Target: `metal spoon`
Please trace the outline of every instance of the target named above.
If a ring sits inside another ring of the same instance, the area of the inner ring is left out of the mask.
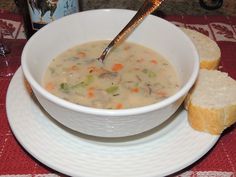
[[[151,13],[158,7],[159,7],[163,0],[145,0],[145,1],[142,5],[138,11],[134,16],[129,22],[120,32],[108,45],[104,50],[99,58],[96,58],[100,61],[103,62],[107,54],[109,53],[113,46],[122,40],[136,27],[141,23],[143,19]]]

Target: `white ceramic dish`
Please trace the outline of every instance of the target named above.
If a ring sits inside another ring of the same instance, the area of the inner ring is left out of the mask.
[[[195,131],[187,124],[186,112],[181,109],[164,125],[145,134],[133,137],[113,140],[85,136],[77,132],[71,131],[58,123],[47,114],[41,107],[29,88],[27,90],[25,81],[21,69],[18,69],[11,82],[7,94],[7,103],[6,101],[8,119],[12,130],[14,134],[22,146],[32,155],[41,162],[53,169],[57,171],[71,176],[88,177],[152,177],[165,176],[176,172],[184,168],[193,163],[203,156],[218,140],[219,136],[213,136],[208,134]]]
[[[137,108],[116,110],[102,109],[98,109],[77,105],[56,97],[45,90],[41,85],[42,78],[47,66],[52,59],[63,51],[73,46],[90,41],[98,40],[111,39],[117,34],[134,15],[136,11],[112,9],[108,10],[95,10],[82,12],[68,16],[49,24],[36,33],[27,43],[23,51],[22,58],[22,67],[26,78],[29,82],[38,100],[46,111],[59,122],[72,129],[86,134],[104,137],[119,137],[137,134],[153,128],[159,125],[169,118],[178,108],[189,90],[195,82],[199,68],[199,58],[196,49],[188,37],[178,28],[174,25],[162,19],[152,15],[148,16],[138,28],[131,34],[127,40],[138,43],[157,51],[168,59],[174,66],[179,74],[182,85],[181,89],[174,95],[158,103]]]

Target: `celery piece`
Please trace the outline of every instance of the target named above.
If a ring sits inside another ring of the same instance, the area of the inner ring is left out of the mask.
[[[68,83],[61,83],[60,86],[60,88],[63,92],[68,93],[69,91],[69,87]]]
[[[79,82],[79,83],[72,86],[73,90],[75,88],[81,87],[85,87],[92,83],[94,80],[94,76],[92,75],[87,75],[85,79],[84,80],[84,81]]]
[[[146,74],[148,73],[148,68],[147,70],[146,68],[141,71]]]
[[[146,75],[150,78],[152,78],[156,77],[156,73],[152,71],[145,68],[145,69],[142,70],[143,73],[148,74]]]
[[[148,73],[148,77],[151,78],[152,78],[156,77],[156,73],[152,71],[149,71]]]
[[[54,74],[55,73],[55,69],[51,67],[49,69],[51,74]]]
[[[92,75],[87,75],[85,81],[84,81],[87,85],[91,84],[94,80],[94,76]]]
[[[108,87],[106,90],[106,92],[110,94],[114,94],[117,90],[118,92],[118,88],[120,87],[116,86],[110,86],[112,87]]]

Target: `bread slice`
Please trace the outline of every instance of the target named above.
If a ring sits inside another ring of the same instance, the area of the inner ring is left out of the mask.
[[[229,74],[217,70],[213,70],[201,69],[197,80],[194,86],[189,93],[188,97],[188,101],[186,105],[188,112],[188,120],[192,128],[197,129],[195,130],[206,132],[217,135],[222,133],[224,129],[230,126],[236,122],[236,81],[227,75]]]
[[[194,30],[189,29],[181,27],[182,31],[190,38],[195,45],[198,51],[200,58],[200,68],[205,69],[216,69],[218,68],[221,56],[221,51],[219,47],[216,42],[207,36],[201,33]]]

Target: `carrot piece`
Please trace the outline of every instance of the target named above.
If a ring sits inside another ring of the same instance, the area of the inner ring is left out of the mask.
[[[95,66],[90,66],[86,69],[88,69],[89,73],[93,73],[94,72],[99,74],[99,73],[103,72],[103,69],[100,68]]]
[[[140,91],[138,87],[135,87],[131,89],[131,92],[136,93],[138,93]]]
[[[80,51],[79,53],[78,51],[78,56],[79,58],[83,58],[86,57],[86,53],[82,51]]]
[[[95,72],[93,71],[97,68],[94,66],[90,66],[87,68],[89,72],[90,73]]]
[[[167,93],[163,91],[158,91],[156,94],[161,97],[163,98],[167,97]]]
[[[94,97],[94,92],[90,91],[88,91],[88,97],[90,98]]]
[[[112,70],[112,71],[117,72],[121,70],[121,68],[122,70],[124,66],[122,65],[124,64],[118,63],[117,63],[113,65]]]
[[[51,91],[55,89],[55,85],[51,82],[49,82],[45,85],[45,89],[48,91]]]
[[[129,45],[127,46],[126,47],[125,45],[124,50],[128,50],[132,47]]]
[[[78,66],[74,65],[72,66],[71,66],[70,70],[73,71],[74,71],[78,70]]]
[[[66,71],[70,72],[75,71],[76,71],[80,68],[77,67],[79,66],[73,65],[71,66],[67,68],[66,67]]]
[[[150,62],[154,64],[157,64],[158,63],[157,60],[153,59],[150,61]]]
[[[123,104],[121,103],[117,103],[116,105],[116,109],[122,109],[123,108]]]
[[[94,93],[94,89],[95,88],[92,87],[88,88],[87,92],[87,96],[90,98],[92,98],[96,95]]]

